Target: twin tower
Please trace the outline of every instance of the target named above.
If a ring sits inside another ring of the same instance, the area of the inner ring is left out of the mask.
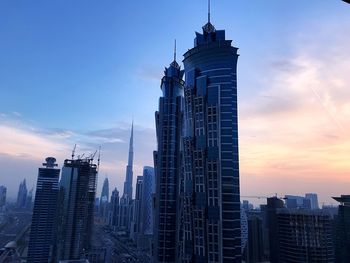
[[[237,49],[231,45],[232,40],[225,40],[225,30],[216,30],[209,20],[203,27],[203,33],[196,33],[193,47],[184,54],[184,71],[175,60],[165,70],[161,83],[162,95],[159,100],[159,110],[155,113],[158,148],[154,153],[155,172],[156,176],[155,219],[153,262],[181,262],[185,263],[216,262],[241,262],[240,194],[239,187],[238,126],[237,117],[237,80],[236,71],[238,55]]]

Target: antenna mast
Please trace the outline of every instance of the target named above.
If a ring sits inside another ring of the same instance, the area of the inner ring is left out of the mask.
[[[210,23],[210,0],[208,0],[208,23]]]
[[[174,61],[176,61],[176,40],[175,38],[174,49]]]

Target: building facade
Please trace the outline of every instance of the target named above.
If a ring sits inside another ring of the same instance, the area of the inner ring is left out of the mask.
[[[336,222],[336,228],[335,253],[336,261],[334,262],[341,263],[348,263],[350,259],[350,202],[350,195],[342,195],[339,197],[333,197],[333,199],[340,203],[338,210],[338,216]]]
[[[91,239],[93,224],[94,204],[96,192],[97,174],[98,166],[93,163],[93,159],[88,158],[84,159],[65,160],[62,170],[62,174],[60,184],[59,205],[58,241],[57,245],[58,249],[58,260],[70,260],[81,259],[82,256],[88,252],[91,246]]]
[[[27,261],[28,263],[49,262],[51,259],[54,247],[56,219],[57,213],[57,205],[59,188],[58,186],[60,169],[54,168],[57,166],[56,159],[52,157],[48,157],[43,165],[46,168],[39,168],[36,190],[33,211],[29,243]]]
[[[237,49],[231,45],[232,40],[226,40],[224,30],[216,30],[209,20],[203,28],[202,34],[197,32],[193,48],[184,53],[185,85],[185,99],[184,128],[185,132],[183,140],[184,150],[184,228],[183,262],[241,262],[240,196],[239,181],[238,132],[237,107],[237,78],[236,71],[238,56]]]
[[[162,95],[159,100],[159,106],[158,110],[155,114],[156,124],[156,131],[158,146],[157,151],[154,152],[154,159],[156,182],[155,209],[154,242],[153,263],[179,262],[179,220],[179,182],[181,175],[182,168],[181,155],[182,121],[183,107],[183,73],[174,56],[174,61],[165,69],[161,84]]]
[[[279,249],[279,263],[330,263],[335,262],[334,257],[332,237],[332,217],[320,210],[287,209],[277,209],[277,223],[278,235],[272,238],[278,239]]]

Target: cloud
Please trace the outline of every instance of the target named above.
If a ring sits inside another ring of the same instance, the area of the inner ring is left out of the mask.
[[[2,171],[0,175],[1,184],[6,185],[9,189],[8,193],[13,199],[17,192],[18,184],[25,177],[30,185],[35,185],[38,168],[47,156],[52,156],[56,158],[60,168],[64,160],[70,157],[74,144],[77,144],[76,156],[84,154],[87,156],[96,151],[101,145],[101,162],[98,183],[98,193],[102,186],[102,182],[105,176],[109,176],[111,187],[117,187],[121,192],[125,175],[125,168],[127,163],[130,131],[130,124],[121,123],[116,127],[96,130],[84,131],[73,131],[62,128],[47,128],[35,127],[24,122],[13,121],[7,114],[0,125],[0,163],[7,164],[2,166]],[[134,167],[134,176],[142,173],[143,166],[148,165],[153,165],[153,151],[155,143],[155,131],[135,124],[134,129],[134,146],[135,150]]]
[[[325,201],[330,201],[330,196],[334,194],[343,194],[347,192],[342,185],[350,183],[349,175],[350,171],[350,138],[349,134],[350,124],[350,90],[348,86],[350,79],[349,71],[350,65],[350,55],[348,48],[350,41],[348,34],[341,34],[342,30],[334,24],[325,30],[323,24],[319,24],[317,29],[313,28],[314,33],[302,31],[306,36],[299,36],[292,46],[296,49],[286,54],[284,58],[266,62],[262,76],[259,81],[260,90],[240,105],[240,128],[242,191],[251,191],[254,186],[253,181],[260,182],[268,182],[272,185],[265,184],[259,189],[267,192],[282,191],[286,194],[295,191],[319,192]],[[330,30],[335,38],[328,41]],[[325,187],[328,183],[334,187]],[[346,27],[350,29],[350,23]]]

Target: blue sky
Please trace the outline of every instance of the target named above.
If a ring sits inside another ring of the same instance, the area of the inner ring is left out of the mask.
[[[180,1],[67,1],[26,1],[6,0],[0,2],[0,125],[0,135],[8,141],[1,144],[0,163],[4,164],[4,171],[0,177],[10,191],[15,191],[22,177],[28,177],[29,182],[34,185],[37,167],[47,155],[55,155],[61,164],[70,154],[70,148],[77,142],[81,152],[92,151],[101,143],[103,150],[99,189],[102,185],[103,178],[107,173],[112,186],[122,187],[127,159],[127,144],[131,119],[135,119],[135,175],[140,173],[143,165],[152,165],[152,152],[156,147],[154,131],[154,115],[160,94],[159,86],[164,67],[172,61],[173,39],[177,38],[178,58],[180,62],[183,53],[193,46],[194,31],[199,31],[206,21],[208,3],[204,0]],[[217,29],[225,29],[227,38],[232,39],[240,54],[238,69],[239,90],[242,193],[250,194],[274,194],[279,188],[281,193],[292,193],[293,189],[320,192],[328,202],[330,193],[341,194],[344,175],[350,168],[341,164],[326,171],[339,175],[333,191],[326,190],[326,175],[320,174],[317,155],[306,163],[294,156],[295,135],[307,138],[300,144],[313,152],[313,138],[317,137],[319,144],[330,145],[322,136],[337,137],[338,141],[333,144],[336,149],[321,148],[325,156],[331,152],[345,157],[349,157],[349,151],[336,145],[347,145],[349,137],[344,134],[350,98],[348,90],[339,83],[347,82],[348,65],[341,62],[349,56],[346,48],[349,43],[348,33],[350,28],[350,6],[341,1],[311,0],[306,1],[260,0],[212,0],[212,21]],[[265,155],[274,156],[274,161],[289,158],[297,163],[303,163],[303,167],[288,167],[288,173],[277,164],[265,165],[274,162]],[[256,183],[267,173],[276,175],[266,180],[275,183],[265,189],[255,188]],[[288,189],[277,177],[293,178],[292,174],[296,174],[304,188],[298,188],[295,180]],[[309,126],[315,116],[323,116],[327,118]],[[327,85],[323,87],[317,83],[323,76],[327,76]],[[330,125],[340,129],[320,135]],[[332,75],[327,69],[331,61],[337,76]],[[313,178],[322,178],[320,185],[312,185]],[[289,124],[280,122],[289,118],[294,124],[289,130]],[[283,136],[278,140],[277,130],[283,127]],[[309,90],[310,102],[305,99],[305,89]],[[306,130],[293,130],[295,126],[302,127]],[[18,163],[26,164],[25,169],[19,167]],[[250,164],[250,159],[261,160]],[[333,84],[340,87],[329,90]],[[14,179],[8,181],[9,174]],[[300,91],[297,87],[306,88]],[[302,115],[305,119],[296,118]]]

